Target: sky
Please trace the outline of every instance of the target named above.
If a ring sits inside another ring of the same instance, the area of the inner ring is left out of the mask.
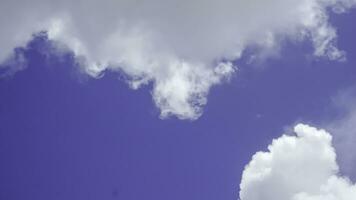
[[[0,200],[107,200],[116,199],[135,200],[140,199],[203,200],[352,200],[356,199],[356,79],[356,48],[354,40],[356,12],[354,0],[271,1],[230,1],[206,3],[199,1],[103,1],[54,2],[47,0],[36,0],[36,2],[0,0],[0,149]]]

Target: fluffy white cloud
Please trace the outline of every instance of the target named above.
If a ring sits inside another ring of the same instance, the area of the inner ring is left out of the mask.
[[[272,144],[268,146],[268,152],[257,152],[244,170],[240,186],[240,199],[243,200],[342,200],[352,200],[356,199],[356,186],[351,183],[346,177],[339,176],[338,172],[339,168],[336,159],[335,151],[332,145],[332,137],[328,132],[311,127],[303,124],[298,124],[294,129],[296,136],[290,136],[284,135],[277,139],[273,140]]]
[[[339,12],[354,6],[356,0],[223,0],[215,1],[193,0],[133,0],[79,0],[75,1],[65,0],[60,1],[42,0],[2,0],[0,7],[0,60],[5,60],[14,47],[22,45],[31,38],[31,34],[43,30],[48,31],[49,38],[58,42],[59,46],[65,46],[75,53],[77,57],[85,58],[82,65],[86,72],[95,77],[107,70],[124,72],[130,78],[129,82],[132,88],[138,88],[143,84],[152,82],[154,86],[152,94],[156,104],[161,110],[161,117],[173,115],[183,119],[195,119],[200,116],[202,106],[206,104],[206,96],[211,86],[219,83],[230,76],[236,69],[230,61],[240,58],[242,52],[249,46],[257,47],[263,55],[272,55],[281,40],[288,39],[300,41],[305,39],[309,40],[314,44],[316,56],[326,56],[332,59],[340,59],[344,54],[335,47],[336,31],[328,22],[328,10],[332,9]]]

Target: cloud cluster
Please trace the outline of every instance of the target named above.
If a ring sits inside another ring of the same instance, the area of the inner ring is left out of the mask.
[[[339,168],[336,159],[335,151],[332,145],[332,137],[328,132],[321,130],[302,124],[298,124],[294,129],[296,136],[290,136],[284,135],[277,139],[273,140],[272,144],[268,146],[268,152],[257,152],[244,170],[240,186],[240,200],[258,200],[262,199],[267,200],[352,200],[356,198],[356,185],[352,184],[346,177],[342,177],[338,175]]]
[[[260,55],[274,54],[281,41],[286,39],[298,41],[307,40],[313,43],[316,56],[325,56],[331,59],[341,59],[344,54],[335,47],[336,31],[328,22],[328,14],[330,10],[341,12],[355,5],[355,0],[223,0],[215,1],[193,0],[118,0],[80,0],[76,1],[64,0],[60,1],[46,0],[2,0],[0,8],[0,62],[6,60],[13,48],[24,44],[31,39],[31,35],[39,31],[47,31],[50,39],[58,42],[58,48],[70,49],[82,61],[81,65],[88,74],[97,77],[107,70],[123,72],[129,77],[128,82],[132,88],[139,88],[142,84],[153,83],[152,95],[156,105],[160,108],[162,117],[174,115],[182,119],[197,119],[207,101],[206,97],[211,87],[229,78],[237,68],[231,62],[240,58],[244,50],[249,47],[257,48]]]

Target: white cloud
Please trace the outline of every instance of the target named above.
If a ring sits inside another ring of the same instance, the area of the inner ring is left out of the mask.
[[[183,119],[195,119],[200,116],[202,107],[207,101],[206,96],[211,86],[219,83],[231,75],[236,70],[230,62],[220,63],[221,60],[232,60],[240,58],[241,54],[247,47],[252,46],[258,47],[261,55],[271,55],[278,49],[278,45],[283,39],[299,40],[308,39],[314,44],[316,56],[326,56],[332,59],[340,59],[344,54],[335,47],[336,31],[328,22],[328,9],[332,8],[339,12],[354,6],[356,0],[226,0],[214,1],[192,0],[155,0],[147,1],[139,0],[135,1],[129,0],[85,0],[73,1],[65,0],[61,1],[41,0],[2,0],[0,8],[0,25],[2,30],[0,36],[0,60],[4,60],[15,46],[23,45],[31,38],[31,34],[43,30],[48,31],[49,38],[66,46],[79,57],[85,57],[82,67],[91,75],[96,77],[105,70],[119,71],[127,74],[130,78],[130,85],[135,88],[152,81],[154,85],[152,94],[156,104],[161,110],[161,117],[173,115]]]
[[[240,199],[243,200],[342,200],[354,200],[356,197],[356,186],[351,183],[346,177],[342,177],[338,175],[339,168],[336,159],[335,151],[332,145],[332,136],[326,131],[302,124],[297,124],[294,129],[296,136],[292,136],[284,135],[277,139],[273,140],[272,144],[268,146],[268,152],[257,152],[244,170],[240,186]]]

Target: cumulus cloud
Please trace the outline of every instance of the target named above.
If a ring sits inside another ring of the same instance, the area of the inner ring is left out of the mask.
[[[30,39],[32,34],[41,31],[47,31],[49,38],[58,43],[58,48],[70,49],[82,61],[81,66],[88,74],[97,77],[107,70],[123,72],[128,76],[130,86],[135,89],[144,84],[153,83],[152,95],[156,105],[160,108],[162,117],[174,115],[182,119],[197,119],[207,101],[206,97],[211,87],[229,78],[236,69],[232,61],[240,58],[245,49],[252,46],[258,49],[259,54],[269,55],[276,50],[281,41],[286,39],[299,41],[306,40],[313,42],[316,56],[325,56],[331,59],[342,59],[344,54],[335,47],[337,35],[335,29],[328,23],[328,13],[330,9],[340,13],[355,5],[356,0],[226,0],[214,1],[192,0],[153,0],[149,1],[139,0],[84,0],[73,1],[65,0],[60,1],[44,0],[2,0],[0,8],[0,24],[1,28],[0,39],[0,61],[6,59],[14,47],[23,45]]]
[[[326,131],[302,124],[297,124],[294,129],[296,135],[292,136],[284,135],[277,139],[273,140],[272,144],[268,146],[268,152],[257,152],[244,170],[240,186],[240,200],[258,200],[262,199],[267,200],[352,200],[356,198],[356,186],[348,178],[339,176],[338,172],[339,168],[336,159],[336,154],[332,144],[332,136]]]

